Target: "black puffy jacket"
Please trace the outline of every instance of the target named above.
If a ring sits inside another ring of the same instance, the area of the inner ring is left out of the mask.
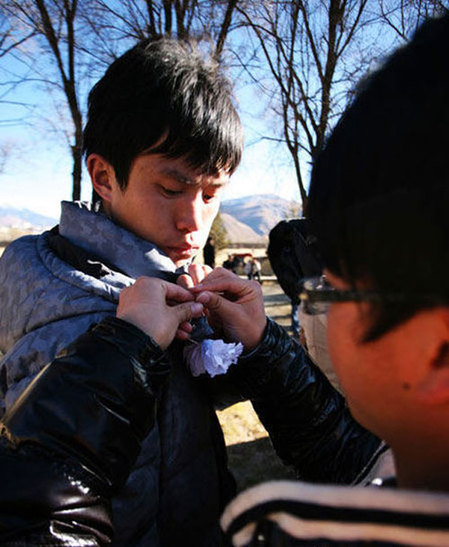
[[[140,450],[140,443],[154,424],[158,389],[169,373],[169,366],[164,352],[137,328],[116,318],[107,318],[91,331],[82,336],[59,357],[44,369],[3,418],[0,458],[0,544],[43,545],[101,545],[110,543],[113,533],[110,497],[124,484]]]
[[[242,398],[250,399],[260,419],[269,433],[276,452],[285,463],[294,467],[299,478],[306,481],[329,483],[354,484],[362,481],[386,447],[378,438],[361,426],[352,418],[344,398],[336,391],[322,372],[313,362],[301,346],[287,334],[285,330],[272,320],[268,320],[264,338],[259,347],[240,358],[238,366],[229,368],[227,379],[237,385]]]
[[[64,354],[47,366],[4,417],[0,449],[0,544],[5,545],[39,544],[44,545],[108,545],[113,535],[110,507],[111,495],[123,485],[139,452],[141,442],[154,424],[157,411],[157,393],[170,372],[166,354],[137,328],[115,318],[107,318],[69,347]],[[357,424],[349,415],[344,401],[307,357],[301,347],[291,340],[282,328],[269,320],[264,339],[259,347],[241,358],[220,381],[229,382],[242,397],[249,397],[270,433],[274,446],[283,460],[295,466],[303,480],[352,483],[370,467],[379,451],[380,441]]]

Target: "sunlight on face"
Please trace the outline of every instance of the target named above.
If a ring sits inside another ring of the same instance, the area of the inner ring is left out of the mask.
[[[204,245],[215,217],[218,212],[222,190],[229,180],[229,176],[220,172],[217,176],[200,174],[181,159],[172,159],[156,154],[137,157],[131,168],[127,186],[123,192],[115,180],[110,199],[104,203],[106,210],[115,221],[144,239],[153,243],[170,258],[178,267],[192,260]]]

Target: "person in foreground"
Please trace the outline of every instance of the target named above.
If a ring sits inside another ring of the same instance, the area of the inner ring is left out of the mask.
[[[427,22],[406,47],[397,51],[361,88],[314,164],[307,212],[326,267],[325,277],[305,282],[302,296],[307,312],[322,312],[328,304],[328,348],[353,416],[364,426],[386,440],[393,449],[398,479],[388,488],[357,488],[318,486],[287,482],[263,484],[240,495],[226,510],[220,522],[234,546],[263,545],[399,545],[436,546],[449,545],[449,212],[449,174],[447,156],[449,145],[449,72],[446,66],[449,52],[449,14],[440,19]],[[213,283],[212,276],[203,283],[210,291],[228,290],[225,284]],[[207,305],[216,311],[225,306],[212,291]],[[197,299],[206,304],[205,293]]]
[[[87,167],[96,196],[95,204],[63,202],[60,226],[41,235],[23,237],[9,245],[0,259],[0,350],[5,354],[0,367],[0,386],[6,438],[24,466],[29,458],[50,452],[76,481],[79,498],[52,494],[51,481],[36,464],[43,481],[34,487],[24,478],[13,507],[18,508],[21,494],[29,507],[45,506],[44,490],[56,504],[48,513],[43,509],[30,516],[49,517],[56,535],[70,526],[79,511],[91,525],[89,541],[112,541],[117,546],[212,546],[221,544],[219,516],[235,492],[235,483],[227,468],[225,441],[213,408],[250,397],[265,421],[279,455],[306,480],[349,483],[362,479],[385,449],[380,440],[351,419],[344,402],[299,348],[274,323],[267,332],[268,342],[252,355],[245,355],[226,377],[193,376],[184,356],[206,330],[204,317],[184,325],[175,341],[176,328],[168,328],[165,321],[166,300],[180,299],[167,284],[179,280],[189,287],[206,274],[202,266],[190,263],[203,247],[219,207],[221,192],[241,159],[243,129],[233,104],[229,82],[220,74],[216,63],[205,58],[194,45],[164,38],[142,41],[115,61],[90,93],[84,144]],[[143,292],[140,276],[156,277],[159,283],[142,302],[154,322],[142,331],[158,342],[146,344],[144,334],[133,336],[133,331],[104,318],[115,315],[118,301]],[[82,493],[91,491],[111,502],[111,519],[98,535],[96,504]],[[44,367],[95,323],[102,325],[85,336],[34,385],[33,381]],[[2,522],[5,533],[21,519],[9,518]],[[168,335],[170,343],[159,346],[159,328]],[[43,393],[41,387],[48,378],[56,383]],[[83,471],[74,472],[70,464],[79,460]],[[1,466],[7,483],[9,465]],[[261,324],[266,321],[260,302]],[[32,495],[43,498],[32,505]],[[20,397],[30,385],[27,398]],[[133,399],[135,388],[142,395]]]

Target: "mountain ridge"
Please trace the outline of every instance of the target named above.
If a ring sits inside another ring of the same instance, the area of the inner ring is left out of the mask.
[[[299,215],[300,210],[297,203],[273,194],[257,194],[257,195],[223,201],[220,208],[220,215],[226,214],[236,219],[241,223],[247,226],[260,238],[266,240],[271,229],[280,221],[292,217],[292,213],[297,210]]]
[[[260,194],[252,196],[248,196],[226,200],[221,203],[220,212],[223,223],[228,233],[228,237],[231,243],[259,243],[266,242],[270,230],[280,221],[289,217],[297,204],[293,201],[285,199],[273,194]],[[57,219],[50,216],[43,215],[26,208],[20,208],[3,204],[0,204],[0,228],[7,228],[28,229],[32,227],[37,229],[51,227],[58,223]]]
[[[8,205],[4,205],[0,204],[0,227],[13,228],[28,228],[33,227],[37,228],[41,227],[43,228],[52,226],[58,223],[58,219],[37,213],[27,208],[20,208]]]

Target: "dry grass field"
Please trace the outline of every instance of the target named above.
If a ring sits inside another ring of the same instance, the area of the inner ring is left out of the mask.
[[[292,469],[284,466],[275,453],[266,432],[254,411],[250,402],[243,402],[233,406],[217,413],[224,433],[228,450],[229,466],[235,477],[239,491],[264,480],[295,478]],[[276,282],[270,280],[263,283],[262,287],[264,295],[265,308],[267,315],[289,330],[290,326],[290,303]]]

